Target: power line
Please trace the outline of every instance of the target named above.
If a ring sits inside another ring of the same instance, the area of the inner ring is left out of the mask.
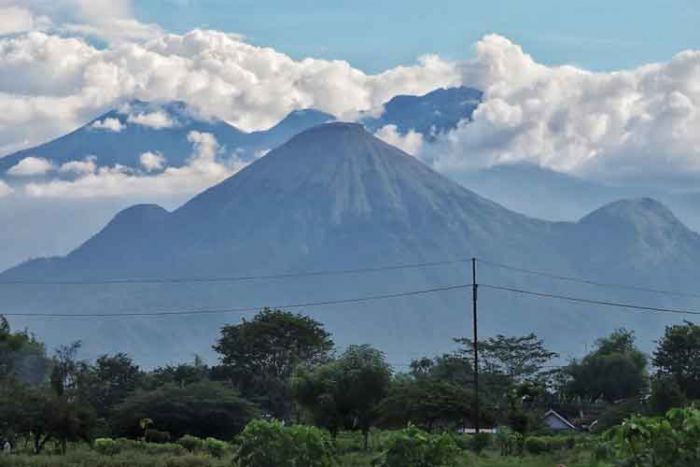
[[[692,315],[700,315],[700,311],[681,309],[677,309],[639,305],[627,303],[608,301],[548,293],[502,286],[486,284],[478,284],[482,287],[490,289],[510,292],[520,294],[545,298],[551,298],[574,302],[591,304],[612,307],[637,310],[643,312],[649,312],[668,313]]]
[[[597,281],[584,278],[563,275],[513,266],[484,259],[479,258],[478,261],[483,264],[490,266],[513,271],[528,274],[537,275],[557,280],[581,283],[595,286],[613,288],[623,289],[668,295],[681,296],[696,298],[700,298],[700,294],[678,291],[652,288],[648,287],[617,283]]]
[[[213,276],[166,278],[138,278],[79,280],[0,280],[0,285],[99,285],[122,284],[150,284],[173,283],[196,283],[248,281],[274,279],[284,279],[288,278],[341,275],[409,269],[467,263],[472,259],[457,259],[451,260],[416,263],[410,263],[382,266],[361,268],[294,272],[258,275],[228,276]]]
[[[5,316],[28,317],[148,317],[190,315],[219,314],[257,311],[264,308],[285,309],[304,308],[318,306],[324,306],[382,300],[442,292],[473,287],[470,283],[453,285],[405,292],[357,297],[343,299],[276,305],[266,305],[262,306],[216,309],[182,310],[174,311],[138,312],[116,313],[78,313],[74,314],[64,313],[46,313],[20,312],[0,313]]]

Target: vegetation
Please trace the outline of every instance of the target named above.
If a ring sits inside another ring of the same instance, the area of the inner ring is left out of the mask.
[[[365,345],[353,345],[336,355],[329,334],[313,319],[277,310],[265,310],[250,320],[224,327],[215,346],[221,357],[218,365],[210,367],[196,357],[193,362],[143,371],[126,354],[104,355],[91,362],[80,360],[80,342],[62,346],[49,357],[43,345],[27,332],[13,332],[5,320],[0,321],[0,438],[10,443],[13,454],[0,457],[0,466],[256,466],[484,466],[533,465],[602,466],[623,465],[641,467],[700,465],[700,410],[693,405],[698,398],[700,337],[697,325],[689,323],[668,327],[651,359],[657,372],[649,376],[646,356],[635,347],[633,334],[621,329],[599,340],[590,354],[552,371],[549,364],[555,357],[536,336],[495,336],[479,342],[482,353],[482,426],[498,426],[496,433],[460,434],[473,424],[472,341],[457,338],[458,348],[450,354],[414,360],[407,372],[394,374],[380,351]],[[568,416],[584,431],[563,436],[551,434],[541,420],[545,411],[552,408]]]

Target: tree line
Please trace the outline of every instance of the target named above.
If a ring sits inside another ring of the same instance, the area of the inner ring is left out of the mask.
[[[267,308],[249,320],[223,327],[213,347],[220,359],[212,366],[200,360],[143,371],[126,353],[103,355],[91,362],[80,359],[80,342],[60,347],[49,355],[44,345],[27,331],[12,332],[6,319],[0,317],[0,437],[14,444],[23,443],[39,454],[48,444],[64,453],[69,442],[122,437],[162,442],[188,435],[230,440],[253,419],[265,418],[324,427],[334,438],[341,430],[361,431],[366,445],[371,428],[402,428],[410,424],[429,431],[471,427],[474,407],[472,341],[467,338],[454,338],[455,351],[414,360],[406,371],[395,372],[381,351],[367,345],[353,345],[339,351],[323,325],[307,316]],[[687,406],[700,397],[700,327],[688,322],[667,327],[653,354],[647,357],[635,344],[634,333],[622,329],[598,340],[589,354],[556,367],[558,357],[536,335],[516,336],[495,335],[479,342],[482,426],[507,426],[522,434],[542,429],[542,413],[553,408],[581,426],[594,430],[614,426],[633,413],[663,413],[670,408]]]

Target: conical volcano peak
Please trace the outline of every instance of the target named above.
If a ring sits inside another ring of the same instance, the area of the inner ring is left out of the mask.
[[[373,137],[362,124],[350,122],[335,121],[318,125],[300,133],[291,140],[292,141],[296,139],[316,138],[324,136],[335,138],[341,135],[360,137]]]

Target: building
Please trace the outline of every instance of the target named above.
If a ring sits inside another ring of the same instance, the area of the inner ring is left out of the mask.
[[[567,419],[563,416],[554,410],[551,409],[545,413],[543,417],[543,421],[550,430],[559,432],[562,431],[577,431],[576,427]]]

